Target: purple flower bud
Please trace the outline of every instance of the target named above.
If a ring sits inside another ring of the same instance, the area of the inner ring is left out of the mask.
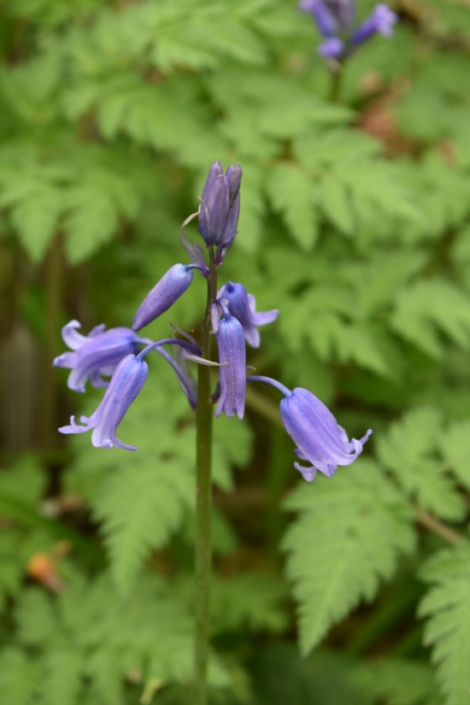
[[[246,341],[252,347],[256,348],[260,346],[260,335],[257,326],[265,325],[272,322],[277,318],[278,310],[273,310],[261,313],[255,311],[256,303],[255,297],[247,293],[245,287],[241,284],[236,284],[229,282],[222,287],[218,293],[218,298],[227,300],[228,309],[230,314],[236,318],[242,325]]]
[[[131,353],[122,359],[115,371],[101,403],[90,418],[82,416],[80,420],[86,425],[83,426],[76,424],[74,417],[71,417],[71,425],[59,428],[60,433],[71,434],[83,433],[93,429],[92,438],[92,446],[110,449],[114,447],[135,451],[137,447],[126,445],[116,438],[117,428],[130,406],[142,388],[146,380],[148,372],[148,366],[146,362]]]
[[[193,278],[193,270],[197,265],[188,265],[176,264],[167,271],[155,286],[148,294],[136,312],[133,323],[133,329],[137,331],[144,327],[171,307],[175,302],[189,287]]]
[[[318,54],[328,59],[334,59],[338,60],[342,58],[346,53],[345,48],[343,41],[335,37],[323,41],[318,47],[317,50]]]
[[[285,428],[298,447],[295,452],[301,460],[309,461],[313,466],[305,467],[296,462],[295,466],[307,481],[312,481],[316,474],[317,470],[330,477],[335,473],[338,465],[350,465],[362,451],[364,444],[372,433],[370,429],[361,440],[354,439],[349,441],[346,433],[343,428],[338,425],[334,417],[324,404],[312,393],[302,388],[296,388],[280,402],[281,415]]]
[[[236,232],[239,210],[239,194],[242,171],[240,165],[230,166],[225,175],[219,162],[214,162],[210,169],[203,191],[199,211],[199,218],[198,229],[208,247],[217,246],[221,248],[226,245],[234,239]]]
[[[374,9],[372,13],[355,31],[351,38],[351,42],[355,45],[361,44],[377,33],[387,36],[391,36],[393,32],[393,26],[397,23],[398,19],[397,15],[385,4],[379,4]]]
[[[53,366],[71,368],[71,372],[67,382],[69,388],[78,392],[84,392],[86,383],[89,379],[94,387],[107,387],[109,382],[102,379],[101,375],[112,375],[120,361],[127,355],[138,352],[140,343],[146,342],[139,338],[134,331],[128,328],[120,327],[105,331],[105,325],[96,326],[86,337],[77,332],[81,325],[78,321],[72,320],[62,330],[62,336],[65,342],[74,351],[64,353],[54,359]]]
[[[216,327],[216,336],[219,354],[220,372],[220,397],[216,411],[217,418],[222,412],[231,417],[236,413],[241,420],[244,416],[246,380],[246,353],[244,332],[241,323],[225,310]],[[220,310],[219,304],[215,303],[212,310]]]

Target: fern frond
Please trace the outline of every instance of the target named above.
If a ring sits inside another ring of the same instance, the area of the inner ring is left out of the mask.
[[[422,579],[431,585],[419,608],[419,615],[427,618],[424,634],[425,643],[433,646],[432,659],[437,668],[437,678],[445,698],[445,705],[466,705],[469,699],[470,685],[470,544],[465,541],[457,547],[441,551],[430,558],[421,570]]]
[[[341,619],[363,599],[371,601],[377,592],[381,580],[391,578],[400,553],[411,551],[414,545],[414,535],[411,525],[411,514],[402,498],[387,482],[372,461],[360,460],[352,466],[339,470],[333,479],[320,477],[318,482],[300,485],[285,502],[285,509],[300,512],[299,517],[289,528],[283,542],[284,549],[288,552],[287,573],[293,584],[294,594],[298,603],[301,651],[306,654],[321,640],[333,623]]]

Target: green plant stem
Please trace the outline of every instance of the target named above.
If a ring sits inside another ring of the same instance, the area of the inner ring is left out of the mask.
[[[206,682],[209,647],[210,625],[211,540],[211,513],[212,503],[211,480],[213,403],[211,399],[210,366],[198,365],[198,403],[196,415],[196,447],[197,471],[195,563],[195,705],[207,705],[207,691]],[[210,272],[207,284],[207,302],[201,337],[201,350],[204,358],[211,359],[211,304],[217,297],[217,268],[215,264],[213,249],[210,249]]]
[[[341,83],[343,71],[343,67],[340,63],[335,70],[331,72],[330,97],[330,101],[334,103],[340,103],[340,93]]]

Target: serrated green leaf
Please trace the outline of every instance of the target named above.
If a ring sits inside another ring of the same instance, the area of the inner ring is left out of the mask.
[[[448,427],[442,435],[440,443],[443,454],[450,467],[457,477],[465,486],[470,488],[470,420],[463,420],[455,422]]]
[[[0,651],[0,688],[5,705],[31,705],[34,701],[34,695],[40,675],[40,670],[37,663],[33,659],[20,649],[14,647],[10,647]]]
[[[275,166],[268,174],[267,188],[274,210],[281,213],[292,235],[301,248],[308,251],[312,249],[316,241],[317,235],[316,209],[314,199],[314,184],[311,178],[303,171],[288,163]]]
[[[283,548],[288,552],[287,573],[292,583],[299,610],[300,647],[305,655],[322,639],[333,624],[344,616],[363,599],[371,601],[377,593],[381,580],[390,578],[394,571],[399,553],[411,551],[414,545],[414,535],[411,525],[411,513],[398,493],[385,481],[378,468],[371,462],[361,460],[346,469],[340,468],[334,478],[321,478],[310,485],[302,484],[286,499],[285,508],[301,514],[288,530],[283,541]]]
[[[353,680],[374,697],[374,702],[378,699],[394,705],[440,705],[442,701],[436,693],[436,685],[431,668],[426,663],[415,661],[409,661],[393,658],[386,658],[363,666],[353,676]]]
[[[347,190],[342,182],[335,175],[329,175],[322,180],[318,185],[319,192],[318,199],[319,206],[331,223],[346,235],[353,235],[356,230],[356,222],[351,200]]]
[[[83,668],[83,656],[77,649],[69,650],[62,649],[59,651],[52,651],[48,653],[45,662],[46,672],[43,687],[46,697],[47,705],[75,705],[79,702],[78,698],[82,683],[81,676],[81,672]]]
[[[456,344],[465,349],[470,346],[470,300],[465,294],[452,284],[443,280],[436,279],[432,280],[419,281],[398,293],[395,310],[391,318],[391,326],[400,335],[413,343],[427,354],[438,359],[443,355],[443,348],[437,332],[442,331]]]
[[[433,646],[432,659],[437,668],[437,678],[445,698],[445,705],[463,705],[468,702],[470,687],[470,544],[465,540],[460,546],[438,552],[427,561],[421,571],[421,578],[432,585],[419,606],[419,615],[428,618],[424,634],[425,644]]]
[[[415,498],[421,507],[432,511],[445,519],[459,519],[464,515],[465,510],[463,502],[450,478],[447,476],[445,467],[437,454],[439,437],[442,427],[442,416],[436,408],[419,408],[408,412],[401,420],[391,425],[386,435],[380,436],[377,443],[378,457],[387,468],[391,469],[405,491]]]

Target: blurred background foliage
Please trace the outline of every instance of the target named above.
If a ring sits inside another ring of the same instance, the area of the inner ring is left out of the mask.
[[[58,331],[67,320],[78,318],[87,332],[95,324],[130,325],[134,311],[158,278],[181,257],[180,222],[195,209],[210,162],[240,163],[243,168],[241,229],[220,278],[242,282],[257,298],[260,309],[280,308],[279,321],[262,331],[263,345],[248,358],[260,374],[273,374],[289,385],[308,387],[327,403],[353,437],[375,429],[362,458],[333,477],[303,484],[293,468],[293,446],[280,425],[275,391],[248,389],[246,419],[220,419],[216,422],[212,695],[213,703],[271,705],[463,705],[470,702],[470,546],[467,536],[470,494],[470,5],[468,0],[396,0],[400,21],[392,40],[375,39],[358,51],[346,68],[339,105],[329,102],[329,76],[315,49],[318,38],[312,22],[289,0],[1,0],[0,5],[0,353],[1,357],[0,584],[0,688],[2,705],[179,705],[189,702],[192,666],[193,420],[170,369],[155,355],[148,384],[122,424],[122,438],[140,447],[136,454],[93,449],[86,435],[69,442],[55,431],[71,413],[92,411],[101,394],[70,395],[64,371],[51,368],[51,359],[64,349]],[[167,336],[170,323],[196,329],[203,307],[203,280],[148,329],[148,336]],[[367,0],[358,3],[361,18],[372,8]]]

